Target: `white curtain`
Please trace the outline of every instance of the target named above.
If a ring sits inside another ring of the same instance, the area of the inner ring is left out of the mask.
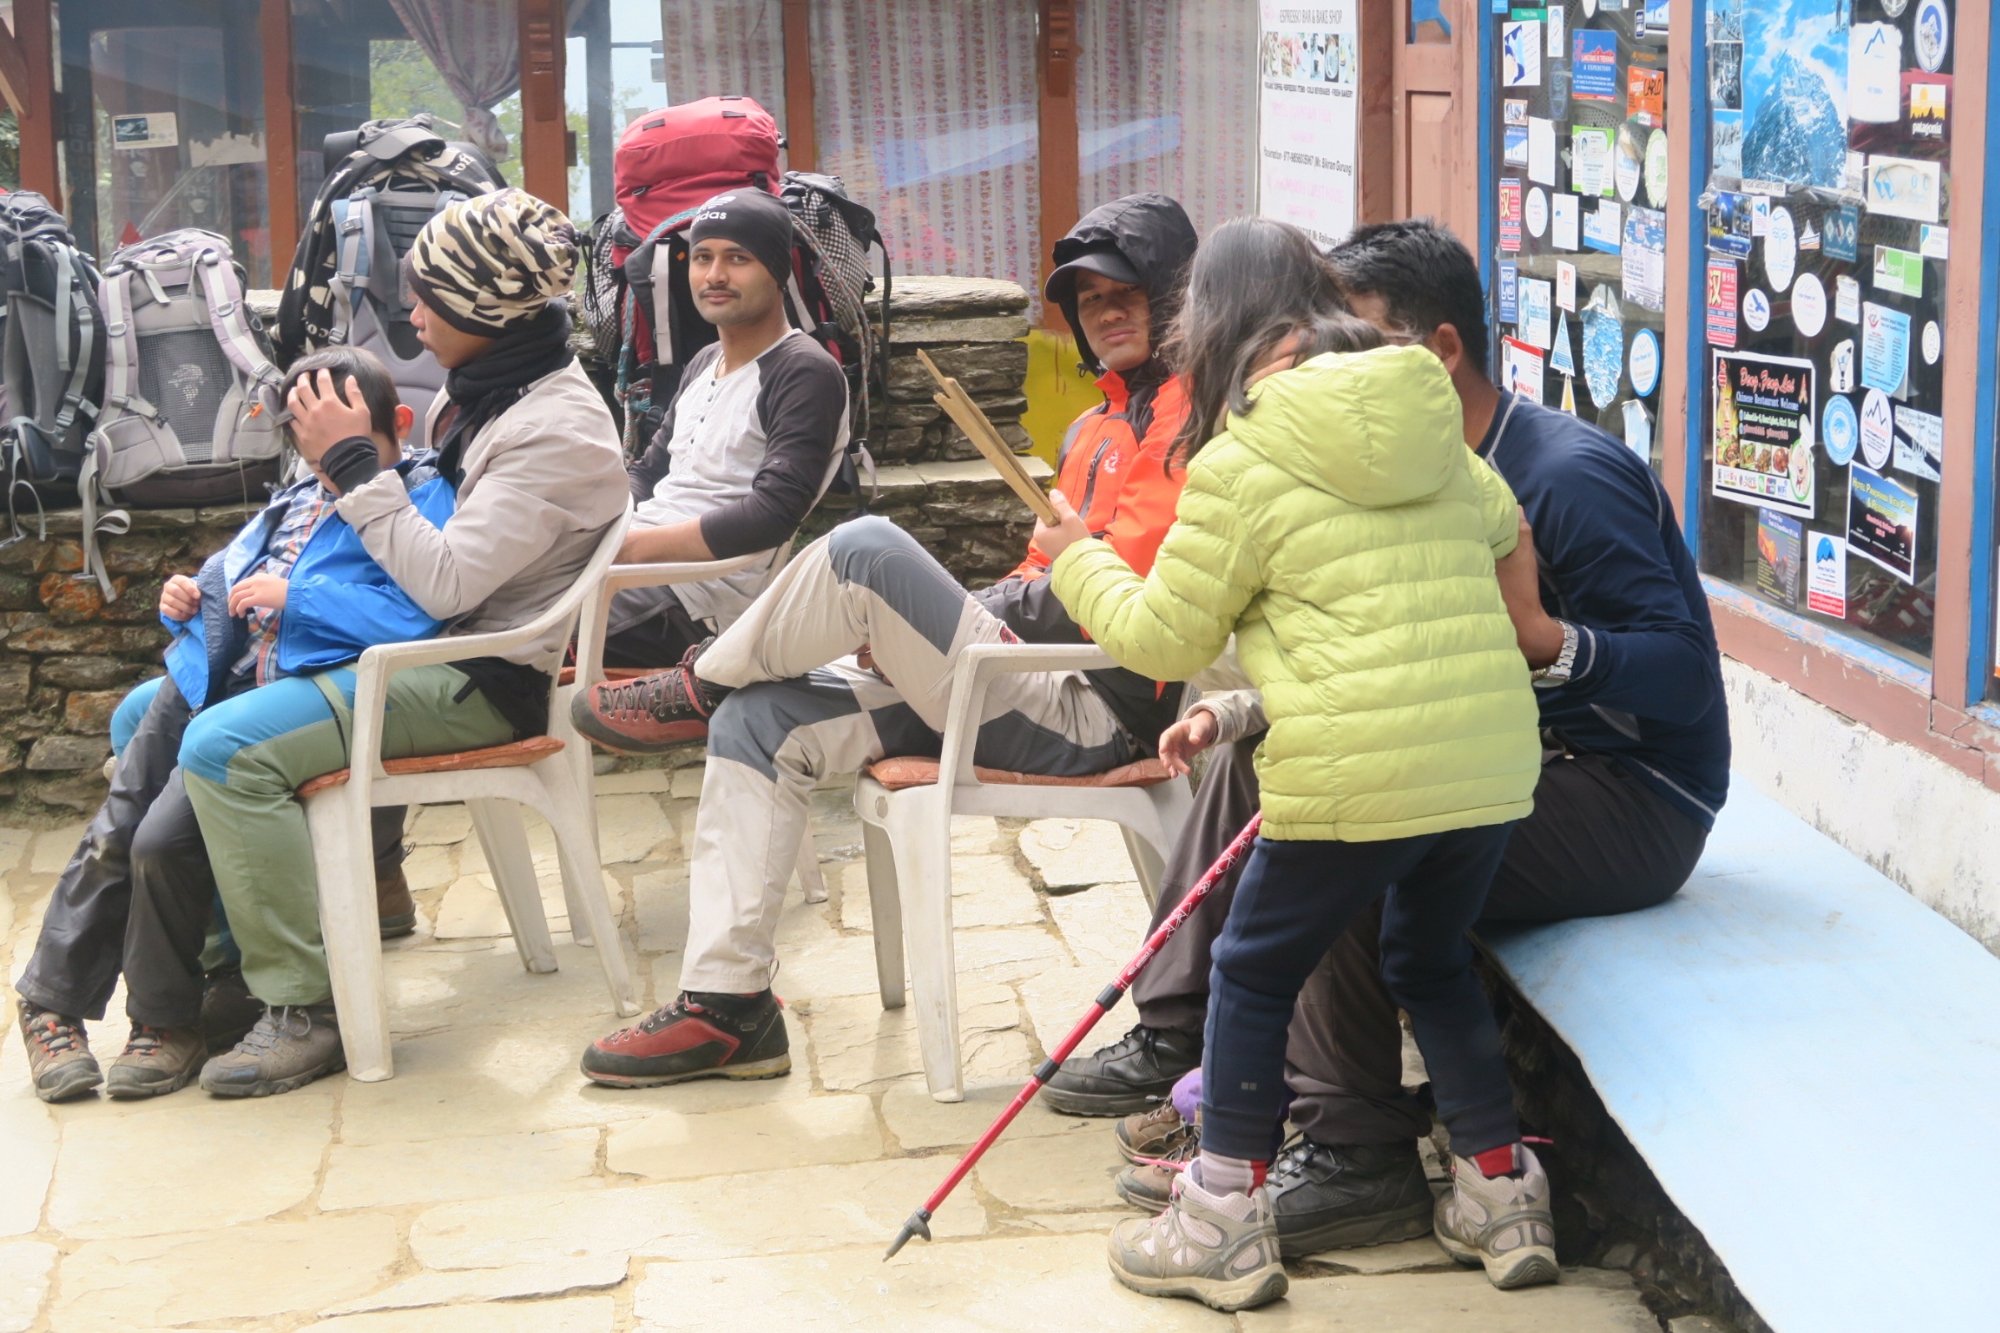
[[[1180,200],[1203,235],[1220,222],[1252,212],[1256,161],[1257,5],[1209,0],[1085,0],[1079,6],[1078,104],[1081,207],[1085,210],[1128,193],[1155,189]]]
[[[1016,2],[972,4],[957,0],[823,0],[812,7],[816,124],[820,169],[843,176],[851,195],[876,210],[899,272],[1003,277],[1035,291],[1040,247],[1035,5]]]
[[[719,95],[744,95],[754,99],[785,127],[784,48],[780,0],[667,0],[661,15],[667,104],[679,104]]]

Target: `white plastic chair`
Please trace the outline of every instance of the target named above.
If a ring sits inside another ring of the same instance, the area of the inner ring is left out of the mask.
[[[570,703],[576,693],[606,678],[603,660],[611,600],[620,592],[632,589],[709,581],[755,566],[764,557],[761,552],[719,561],[610,566],[596,596],[585,600],[576,644],[574,682],[559,687],[549,734],[565,742],[567,755],[580,785],[587,792],[594,792],[594,771],[590,743],[574,730],[570,717]],[[828,896],[811,836],[803,838],[795,870],[808,902],[825,902]],[[779,549],[773,563],[774,570],[784,566],[793,548],[789,542]]]
[[[1100,819],[1118,823],[1149,903],[1157,901],[1166,860],[1194,808],[1188,783],[1170,777],[1159,760],[1141,761],[1093,778],[1061,778],[975,769],[973,759],[978,723],[988,690],[1001,674],[1099,669],[1115,663],[1096,645],[974,645],[962,652],[955,669],[940,760],[934,766],[925,761],[883,760],[857,779],[855,800],[863,831],[880,993],[885,1009],[903,1007],[906,948],[928,1090],[939,1101],[954,1102],[963,1098],[952,916],[950,821],[954,815]]]
[[[530,973],[554,972],[557,962],[519,807],[532,808],[550,824],[555,836],[573,940],[596,947],[619,1016],[638,1013],[636,994],[604,886],[590,788],[576,779],[576,740],[560,686],[553,688],[550,735],[458,754],[383,760],[380,749],[389,677],[411,668],[501,655],[574,627],[590,593],[601,584],[623,540],[630,507],[611,527],[573,586],[540,616],[512,630],[369,648],[358,661],[349,769],[315,779],[299,788],[311,831],[318,879],[321,923],[349,1074],[359,1081],[381,1081],[393,1075],[369,822],[373,807],[464,802],[471,815],[524,966]]]

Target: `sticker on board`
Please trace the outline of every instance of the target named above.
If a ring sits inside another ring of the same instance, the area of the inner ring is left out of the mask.
[[[1859,213],[1853,206],[1846,206],[1826,215],[1823,234],[1823,249],[1828,258],[1850,263],[1858,261]]]
[[[1942,192],[1942,168],[1940,163],[1915,160],[1876,154],[1868,159],[1866,197],[1870,213],[1920,222],[1937,223],[1940,219]]]
[[[1807,610],[1837,619],[1845,619],[1847,608],[1847,552],[1844,537],[1823,533],[1810,533],[1809,540],[1811,558],[1808,573]]]
[[[1501,323],[1515,323],[1518,319],[1518,264],[1504,263],[1499,265],[1496,291],[1498,306],[1498,318]]]
[[[1633,337],[1628,355],[1628,371],[1634,394],[1641,398],[1650,397],[1658,386],[1661,367],[1661,347],[1657,336],[1652,329],[1640,329]]]
[[[1829,388],[1832,393],[1843,394],[1852,392],[1857,386],[1856,369],[1857,364],[1855,342],[1851,339],[1846,339],[1836,344],[1829,357]]]
[[[1797,237],[1791,213],[1786,208],[1780,207],[1772,210],[1767,223],[1764,244],[1764,266],[1774,295],[1782,295],[1790,289],[1796,271]]]
[[[1941,417],[1905,406],[1895,408],[1895,432],[1892,463],[1895,469],[1924,480],[1941,483],[1943,436],[1943,421]]]
[[[1644,171],[1644,129],[1629,119],[1618,129],[1614,159],[1614,176],[1616,189],[1620,198],[1629,203],[1637,199]]]
[[[1556,267],[1556,304],[1559,309],[1566,312],[1575,312],[1577,308],[1577,269],[1575,265],[1567,262],[1559,261]]]
[[[1942,348],[1941,328],[1933,319],[1925,324],[1921,337],[1922,354],[1927,365],[1936,365],[1941,356]]]
[[[1848,35],[1848,80],[1849,118],[1854,121],[1875,124],[1892,123],[1900,118],[1902,105],[1902,64],[1903,34],[1899,27],[1884,23],[1862,23],[1851,26]]]
[[[1501,47],[1504,85],[1508,87],[1535,87],[1540,85],[1543,54],[1541,23],[1537,21],[1508,22],[1503,27]]]
[[[1880,469],[1886,465],[1891,456],[1893,435],[1893,415],[1888,396],[1879,390],[1870,389],[1864,397],[1860,415],[1860,447],[1862,456],[1869,466]]]
[[[1557,250],[1574,252],[1580,248],[1580,201],[1574,194],[1564,192],[1553,195],[1551,202],[1551,246]]]
[[[1742,312],[1744,323],[1754,332],[1762,332],[1769,326],[1772,310],[1770,299],[1760,288],[1751,288],[1742,298]]]
[[[1799,333],[1806,338],[1816,337],[1825,328],[1828,312],[1828,304],[1824,286],[1816,275],[1808,273],[1798,277],[1791,293],[1793,320]]]
[[[1870,302],[1865,304],[1862,326],[1861,384],[1890,395],[1901,394],[1907,380],[1911,327],[1910,314]]]
[[[1950,45],[1950,15],[1945,0],[1919,0],[1915,23],[1915,55],[1918,63],[1925,71],[1936,73],[1942,70]]]
[[[1856,466],[1850,468],[1847,544],[1851,552],[1884,568],[1906,583],[1914,583],[1919,512],[1919,499],[1915,491],[1874,471]]]
[[[1542,352],[1516,338],[1502,338],[1501,342],[1502,358],[1502,387],[1513,393],[1539,405],[1543,400],[1543,386],[1545,375],[1545,363]]]
[[[1830,462],[1836,466],[1847,466],[1852,460],[1859,445],[1859,420],[1851,400],[1842,394],[1835,394],[1828,399],[1823,411],[1821,435]]]
[[[1666,129],[1658,129],[1652,134],[1647,147],[1644,169],[1644,176],[1648,203],[1657,208],[1665,208],[1669,186],[1670,158],[1668,137]]]
[[[1706,336],[1711,345],[1732,349],[1737,345],[1738,273],[1736,264],[1731,260],[1711,258],[1707,264],[1706,290]]]
[[[1812,453],[1815,368],[1810,361],[1739,353],[1715,352],[1711,425],[1714,463],[1710,488],[1717,498],[1809,517],[1815,512]]]
[[[1530,235],[1538,239],[1546,234],[1549,218],[1549,203],[1547,194],[1539,185],[1529,189],[1525,206],[1526,225]]]
[[[1594,288],[1583,315],[1584,378],[1591,401],[1600,410],[1607,408],[1616,400],[1624,372],[1625,346],[1618,296],[1609,283]]]
[[[1949,83],[1944,81],[1912,80],[1909,85],[1909,131],[1912,138],[1942,141],[1949,138]]]
[[[1548,368],[1555,373],[1573,377],[1576,373],[1573,346],[1567,313],[1560,315],[1554,334]]]

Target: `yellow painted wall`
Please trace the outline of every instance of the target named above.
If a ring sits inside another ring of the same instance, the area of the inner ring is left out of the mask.
[[[1025,390],[1027,409],[1021,422],[1033,441],[1033,452],[1053,466],[1067,427],[1081,412],[1103,401],[1092,377],[1078,369],[1078,355],[1072,337],[1037,327],[1026,338],[1029,354]]]

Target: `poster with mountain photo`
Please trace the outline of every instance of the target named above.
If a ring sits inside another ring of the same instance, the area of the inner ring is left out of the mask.
[[[1847,157],[1847,81],[1849,0],[1759,0],[1741,7],[1742,178],[1833,190],[1843,187]]]

